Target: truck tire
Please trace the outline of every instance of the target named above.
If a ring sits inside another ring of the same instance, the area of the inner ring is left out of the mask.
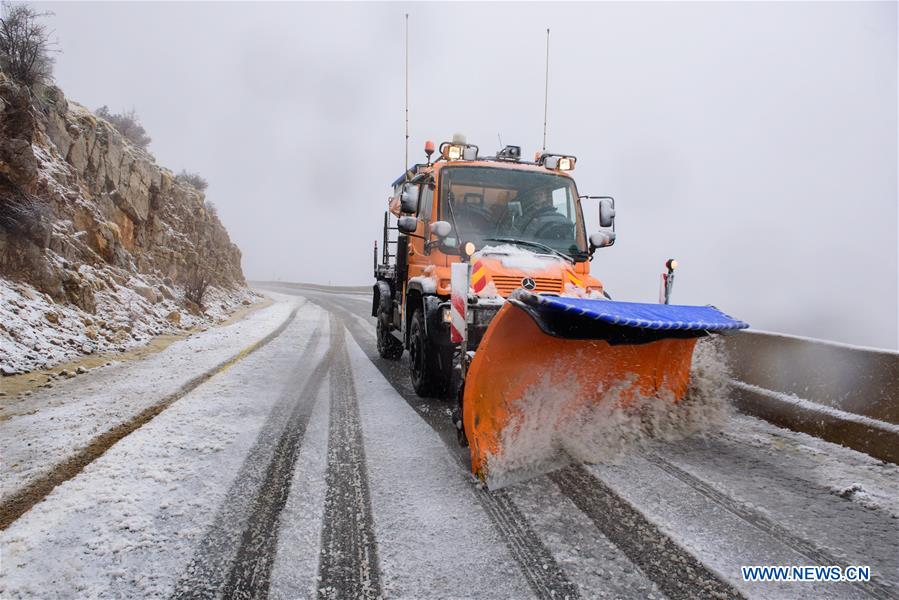
[[[448,389],[451,380],[452,368],[445,370],[441,368],[439,349],[429,342],[425,330],[424,317],[421,310],[416,310],[412,318],[410,326],[409,348],[410,352],[410,377],[416,394],[422,397],[430,397],[442,394]]]
[[[381,357],[390,360],[398,360],[402,355],[404,351],[403,344],[392,335],[389,330],[389,326],[385,322],[385,315],[381,314],[377,319],[376,331],[377,349]]]

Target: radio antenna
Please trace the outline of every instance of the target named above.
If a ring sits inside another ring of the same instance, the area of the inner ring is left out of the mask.
[[[550,29],[547,27],[546,34],[546,61],[545,84],[544,122],[543,135],[543,151],[545,154],[546,148],[547,120],[548,108],[548,87],[549,65],[549,47]]]
[[[409,16],[407,12],[405,15],[405,149],[404,172],[409,168],[408,156],[409,146],[409,29],[408,24]]]

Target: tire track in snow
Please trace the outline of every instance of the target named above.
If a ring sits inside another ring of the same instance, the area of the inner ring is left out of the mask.
[[[310,337],[289,380],[284,395],[273,408],[225,499],[212,525],[198,546],[196,553],[179,580],[172,599],[199,599],[222,595],[229,598],[254,598],[267,596],[277,543],[278,517],[287,497],[295,459],[317,396],[334,356],[333,345],[310,372],[318,349],[321,332],[319,325]]]
[[[55,466],[51,471],[12,495],[0,505],[0,530],[4,530],[13,522],[48,495],[59,485],[73,478],[115,444],[157,416],[172,404],[218,374],[229,368],[250,354],[262,348],[281,335],[294,320],[300,307],[294,308],[285,321],[272,332],[211,369],[193,378],[176,391],[166,396],[155,404],[145,409],[127,421],[119,424],[93,438],[88,445],[63,462]]]
[[[661,589],[665,595],[673,600],[701,597],[734,598],[744,598],[741,593],[705,567],[695,557],[679,546],[643,515],[604,483],[591,475],[580,465],[564,468],[549,475],[563,493],[582,511],[589,517],[600,531],[611,541]]]
[[[533,530],[528,521],[505,490],[489,491],[485,488],[479,488],[477,494],[478,498],[491,520],[502,533],[507,545],[533,590],[539,598],[573,600],[581,597],[577,586],[569,580],[552,555]]]
[[[692,597],[704,585],[723,585],[726,590],[723,597],[740,597],[740,592],[722,580],[650,523],[624,498],[581,467],[571,467],[583,471],[582,475],[591,480],[574,485],[569,481],[566,489],[556,481],[560,489],[626,556],[672,597]],[[365,326],[368,315],[360,304],[340,295],[324,293],[305,297],[326,309],[339,311],[353,321],[348,327],[375,366],[426,422],[434,428],[455,456],[456,452],[454,432],[447,436],[441,426],[442,414],[434,415],[437,400],[421,400],[404,383],[405,372],[401,363],[382,360],[372,350],[369,342],[373,335]],[[822,565],[841,564],[845,562],[833,559],[829,554],[759,514],[755,519],[756,511],[708,486],[691,475],[672,465],[676,471],[657,463],[659,467],[731,513],[778,540],[788,547]],[[877,598],[899,598],[890,586],[873,579],[865,585],[855,584],[855,588]],[[485,509],[492,518],[503,518],[505,509],[499,508],[496,500],[488,500]],[[654,568],[650,557],[640,561],[640,556],[653,557],[656,552],[671,554]],[[509,540],[514,538],[514,531],[502,531],[508,545],[513,550]],[[629,545],[626,537],[638,535],[645,537]],[[612,519],[625,520],[634,527],[612,523]],[[300,290],[293,290],[294,294],[305,294]],[[499,530],[507,525],[497,524]],[[607,509],[617,511],[604,514]]]
[[[322,525],[318,594],[319,598],[381,598],[382,594],[378,558],[357,396],[350,366],[343,326],[337,322],[338,318],[332,313],[332,337],[336,358],[330,373],[330,393],[331,397],[328,446],[327,485]]]
[[[537,597],[548,599],[575,599],[580,597],[577,586],[568,577],[508,493],[502,490],[494,491],[472,486],[472,490],[491,522],[496,528]],[[364,330],[354,317],[355,312],[337,301],[329,302],[311,293],[307,298],[324,309],[336,314],[375,366],[407,402],[439,435],[454,457],[458,459],[463,469],[469,470],[466,451],[458,446],[456,434],[448,415],[441,410],[433,410],[434,404],[444,402],[436,399],[422,400],[409,388],[398,384],[399,363],[382,360],[373,349],[373,332]]]
[[[740,502],[723,494],[713,487],[654,453],[648,453],[643,457],[650,463],[689,486],[713,502],[757,529],[774,538],[810,560],[809,564],[846,566],[846,561],[838,559],[806,540],[794,534],[782,526],[772,521],[764,515]],[[897,594],[872,576],[869,582],[851,582],[853,587],[873,597],[885,600],[897,598]]]

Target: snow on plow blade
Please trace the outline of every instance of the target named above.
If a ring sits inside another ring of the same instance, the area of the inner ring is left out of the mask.
[[[697,339],[710,333],[749,327],[712,307],[644,304],[538,295],[519,290],[509,299],[490,324],[469,367],[465,383],[462,408],[464,429],[470,448],[473,472],[493,489],[547,471],[573,460],[590,460],[577,454],[577,439],[584,427],[597,430],[586,434],[602,436],[607,434],[601,429],[620,416],[613,411],[650,398],[668,405],[680,402],[688,388],[693,350]]]

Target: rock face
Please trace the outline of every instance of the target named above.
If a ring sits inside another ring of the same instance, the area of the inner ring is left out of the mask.
[[[119,352],[147,343],[154,335],[182,332],[223,320],[232,309],[256,297],[246,287],[240,264],[241,254],[213,211],[208,210],[203,194],[158,165],[149,153],[133,145],[110,124],[82,106],[67,100],[59,88],[37,86],[32,92],[12,82],[0,70],[0,375],[10,375],[47,367],[85,354]],[[185,298],[185,285],[199,265],[212,281],[202,307]]]
[[[31,93],[12,82],[0,71],[0,199],[27,196],[43,206],[44,216],[17,230],[0,225],[0,275],[10,280],[26,282],[59,302],[73,304],[90,313],[95,311],[94,292],[116,284],[127,286],[136,274],[142,283],[133,282],[140,294],[154,303],[159,300],[158,286],[182,284],[196,264],[209,265],[215,286],[230,289],[245,285],[240,263],[241,254],[216,215],[207,209],[203,193],[176,180],[172,172],[157,165],[153,157],[121,136],[113,126],[79,104],[69,101],[57,87],[38,87]]]

